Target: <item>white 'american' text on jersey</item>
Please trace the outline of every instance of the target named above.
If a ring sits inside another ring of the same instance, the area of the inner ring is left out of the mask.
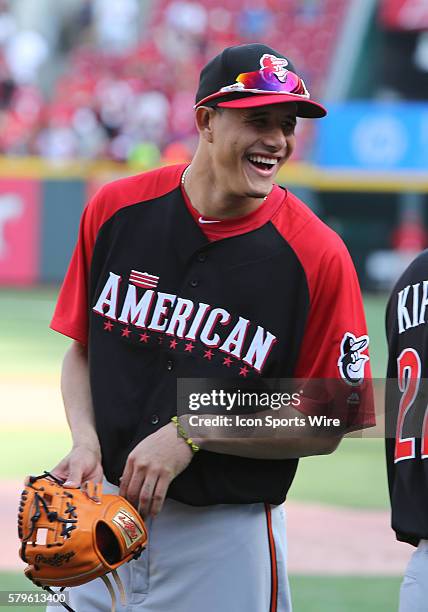
[[[232,321],[232,316],[226,309],[218,307],[214,308],[208,304],[199,302],[197,308],[192,300],[179,297],[172,294],[147,289],[139,300],[136,285],[128,284],[126,295],[119,315],[119,289],[122,277],[111,271],[94,307],[93,311],[107,318],[126,324],[131,324],[138,328],[145,328],[179,338],[194,341],[198,339],[208,348],[216,348],[242,361],[260,372],[278,338],[259,325],[254,333],[246,353],[242,356],[245,341],[251,322],[240,315],[237,322]],[[220,325],[226,328],[233,325],[224,342],[216,330]]]

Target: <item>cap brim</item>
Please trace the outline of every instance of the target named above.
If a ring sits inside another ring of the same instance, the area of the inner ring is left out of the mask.
[[[296,96],[285,94],[259,94],[226,101],[220,102],[216,106],[227,108],[251,108],[283,103],[292,102],[297,103],[297,116],[304,118],[321,118],[327,116],[327,110],[320,104],[311,100],[296,99]]]

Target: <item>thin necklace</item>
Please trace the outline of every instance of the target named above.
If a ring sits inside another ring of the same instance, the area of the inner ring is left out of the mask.
[[[186,167],[182,175],[181,180],[181,184],[184,188],[185,184],[185,180],[187,173],[191,166],[192,165],[190,165]],[[263,202],[266,201],[266,200],[268,196],[266,196],[263,198]]]
[[[182,175],[181,179],[181,183],[184,187],[185,182],[185,178],[188,171],[190,167],[190,165],[186,167]]]

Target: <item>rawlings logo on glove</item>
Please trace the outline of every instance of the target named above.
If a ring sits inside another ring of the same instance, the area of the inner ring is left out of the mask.
[[[37,585],[49,590],[51,586],[64,588],[81,585],[99,577],[103,579],[112,597],[112,608],[115,609],[115,595],[106,575],[111,571],[123,598],[123,587],[115,571],[120,565],[139,556],[147,542],[147,532],[143,521],[134,507],[119,495],[103,495],[101,485],[88,482],[79,489],[64,488],[61,480],[46,472],[41,476],[30,476],[21,495],[18,516],[18,534],[22,543],[19,553],[21,558],[28,564],[24,571],[26,576]]]
[[[64,554],[60,554],[56,553],[53,557],[46,557],[41,554],[37,554],[35,558],[35,563],[38,564],[44,563],[49,565],[53,565],[57,567],[61,565],[65,562],[68,562],[70,558],[76,554],[73,550],[68,553]]]

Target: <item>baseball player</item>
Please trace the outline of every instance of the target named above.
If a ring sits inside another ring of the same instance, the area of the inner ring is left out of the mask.
[[[74,448],[53,470],[73,487],[88,479],[106,478],[105,490],[122,493],[147,519],[149,545],[139,560],[120,569],[132,609],[144,612],[188,612],[204,608],[205,612],[289,612],[291,608],[286,569],[286,542],[283,504],[296,471],[299,457],[333,452],[342,434],[317,437],[306,435],[285,439],[189,439],[187,431],[177,423],[177,379],[195,378],[255,381],[265,378],[337,378],[352,395],[352,427],[362,427],[374,422],[363,379],[369,375],[366,328],[357,277],[349,255],[341,240],[290,192],[274,183],[278,171],[294,152],[296,117],[322,118],[326,110],[313,100],[287,57],[260,43],[227,48],[202,69],[195,107],[199,144],[191,164],[165,167],[108,184],[97,193],[83,213],[78,242],[58,300],[51,327],[74,339],[63,363],[62,390]],[[97,582],[71,590],[71,604],[79,610],[109,610],[109,596]]]
[[[428,251],[424,251],[410,265],[398,281],[392,292],[387,308],[386,325],[389,355],[387,375],[386,402],[386,454],[389,489],[392,511],[392,525],[398,540],[406,542],[416,547],[408,565],[400,591],[400,612],[423,612],[427,610],[428,592],[428,508],[427,504],[428,490],[428,443],[427,388],[426,379],[423,375],[428,365],[428,330],[427,325],[428,285]]]

